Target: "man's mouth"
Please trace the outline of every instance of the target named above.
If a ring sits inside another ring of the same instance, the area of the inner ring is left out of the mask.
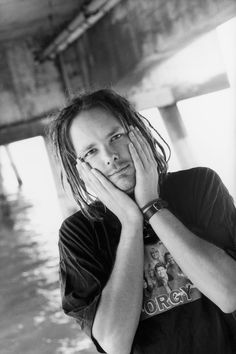
[[[130,165],[127,165],[121,168],[116,171],[114,171],[111,175],[110,173],[109,177],[116,175],[118,175],[124,173],[128,170],[129,166]]]

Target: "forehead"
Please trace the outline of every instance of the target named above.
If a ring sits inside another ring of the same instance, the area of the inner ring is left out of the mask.
[[[162,271],[166,269],[162,266],[158,266],[160,267],[157,267],[157,271]]]
[[[82,112],[75,117],[72,122],[70,128],[70,137],[74,146],[76,150],[80,150],[84,149],[88,145],[97,143],[105,139],[106,136],[115,129],[119,130],[118,129],[123,127],[122,123],[116,118],[114,114],[104,109],[100,108],[95,108]]]
[[[151,251],[155,251],[159,252],[158,246],[152,246],[151,249]]]

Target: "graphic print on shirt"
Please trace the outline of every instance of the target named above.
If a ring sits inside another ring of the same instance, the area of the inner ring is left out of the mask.
[[[193,284],[183,272],[175,261],[173,257],[164,245],[153,232],[151,235],[149,234],[144,237],[144,284],[143,305],[141,315],[141,321],[152,316],[160,314],[177,306],[197,300],[201,297],[201,293]]]

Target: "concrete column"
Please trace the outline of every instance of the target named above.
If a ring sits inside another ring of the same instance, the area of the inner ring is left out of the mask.
[[[6,198],[4,193],[3,182],[2,170],[1,155],[1,145],[0,148],[0,225],[4,222],[4,212],[3,205],[4,207],[5,198]],[[3,227],[1,226],[0,226],[0,227]]]
[[[11,153],[10,149],[8,145],[5,145],[5,150],[7,155],[13,171],[17,181],[18,185],[18,187],[21,187],[23,183],[22,179],[21,178],[18,170]]]
[[[176,104],[172,104],[167,106],[158,108],[168,132],[174,149],[179,160],[180,164],[183,169],[189,168],[197,165],[197,162],[191,147],[184,124],[181,117],[180,113]]]
[[[48,138],[44,137],[45,146],[47,151],[52,173],[54,180],[57,193],[58,199],[62,214],[63,218],[65,218],[73,213],[79,209],[78,205],[77,205],[73,199],[72,194],[71,194],[69,185],[65,182],[65,191],[63,188],[60,177],[60,167],[53,155],[52,149],[49,141]]]
[[[3,181],[2,170],[1,155],[1,146],[0,148],[0,198],[4,195],[3,186]]]

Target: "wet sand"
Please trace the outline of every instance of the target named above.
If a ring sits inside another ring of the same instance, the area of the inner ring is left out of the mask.
[[[58,228],[60,220],[48,224],[44,221],[50,207],[51,221],[55,220],[53,214],[53,207],[48,205],[45,201],[36,205],[34,201],[26,197],[22,191],[0,198],[0,305],[0,354],[7,354],[93,354],[97,353],[91,340],[81,332],[74,320],[64,315],[61,309],[59,284],[58,279],[58,259],[57,240]]]

